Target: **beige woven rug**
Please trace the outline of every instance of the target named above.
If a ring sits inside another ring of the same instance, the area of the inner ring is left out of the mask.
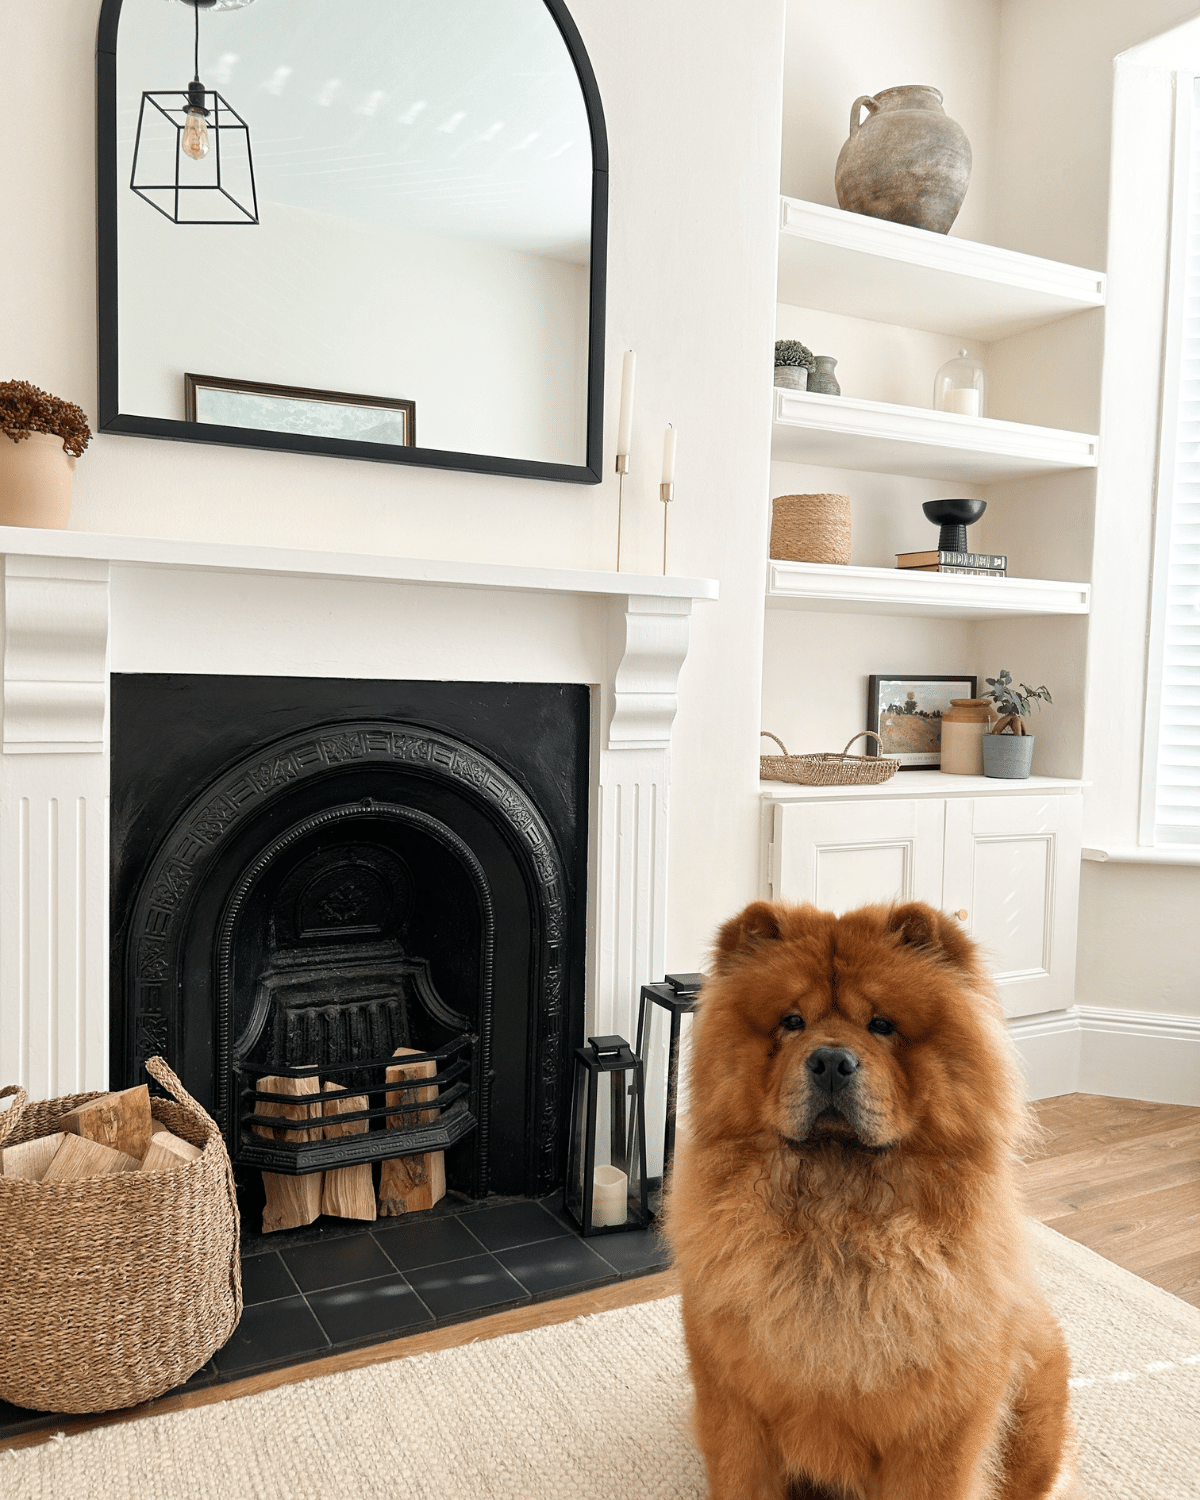
[[[228,1402],[51,1441],[38,1447],[0,1453],[0,1495],[27,1500],[367,1500],[675,1500],[703,1500],[703,1471],[687,1433],[689,1394],[676,1297],[542,1329],[319,1379]],[[1200,1495],[1200,1312],[1039,1225],[1035,1229],[1046,1289],[1066,1328],[1074,1360],[1074,1400],[1091,1500],[1196,1500]]]

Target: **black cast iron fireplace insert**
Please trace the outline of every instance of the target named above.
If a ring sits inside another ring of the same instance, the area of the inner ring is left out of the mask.
[[[571,1049],[581,1037],[589,724],[589,690],[571,685],[423,683],[138,674],[113,676],[113,1080],[140,1082],[144,1058],[161,1051],[222,1126],[243,1187],[265,1170],[298,1172],[445,1149],[448,1185],[460,1194],[539,1196],[561,1185]],[[339,1115],[339,1123],[367,1122],[366,1133],[313,1141],[263,1137],[275,1093],[263,1077],[317,1075],[365,1098],[367,1107]],[[401,1120],[384,1073],[398,1047],[436,1066],[437,1105]]]

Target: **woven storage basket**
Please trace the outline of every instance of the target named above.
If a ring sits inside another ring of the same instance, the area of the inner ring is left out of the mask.
[[[777,496],[772,503],[770,557],[779,560],[849,565],[851,557],[851,513],[849,497],[837,494],[797,494]]]
[[[124,1408],[158,1396],[184,1382],[228,1340],[242,1311],[238,1215],[231,1163],[219,1129],[161,1058],[152,1058],[145,1067],[178,1101],[151,1099],[152,1114],[178,1136],[201,1148],[200,1156],[174,1170],[135,1172],[50,1184],[0,1176],[0,1351],[0,1397],[18,1406],[57,1413],[86,1413]],[[0,1119],[0,1145],[14,1145],[54,1131],[60,1118],[99,1094],[67,1096],[28,1105],[24,1088],[9,1086],[0,1095],[17,1097]]]
[[[850,745],[865,735],[875,739],[882,748],[880,737],[872,731],[862,731],[852,737],[841,754],[821,753],[789,755],[782,741],[769,732],[763,731],[761,735],[772,739],[784,753],[780,756],[760,756],[760,774],[762,779],[818,786],[829,785],[876,784],[889,780],[899,768],[900,759],[892,757],[867,757],[847,754]]]

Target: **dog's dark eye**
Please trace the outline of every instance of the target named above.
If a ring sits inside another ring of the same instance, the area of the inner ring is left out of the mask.
[[[788,1014],[783,1017],[780,1024],[784,1030],[793,1031],[799,1031],[805,1028],[805,1022],[803,1017],[798,1014]]]
[[[894,1024],[887,1020],[881,1017],[875,1017],[868,1024],[868,1031],[881,1036],[887,1036],[892,1034],[895,1030]]]

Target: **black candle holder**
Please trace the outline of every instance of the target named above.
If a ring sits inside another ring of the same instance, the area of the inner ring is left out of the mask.
[[[967,498],[948,498],[923,503],[922,509],[928,520],[939,527],[938,551],[964,553],[969,551],[966,527],[977,521],[986,510],[987,501]]]

